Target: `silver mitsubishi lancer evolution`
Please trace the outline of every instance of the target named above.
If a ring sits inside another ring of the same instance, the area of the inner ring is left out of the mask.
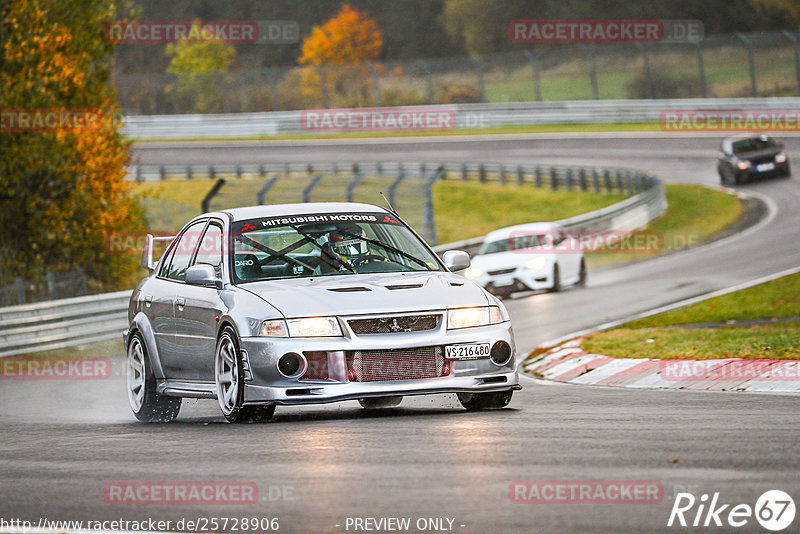
[[[454,273],[469,268],[469,256],[463,251],[447,251],[441,259],[393,210],[357,203],[307,203],[239,208],[204,214],[190,221],[175,238],[146,237],[142,262],[149,272],[133,291],[129,307],[129,328],[123,333],[127,356],[127,390],[132,411],[141,422],[167,422],[177,418],[183,398],[217,399],[224,417],[230,422],[261,421],[271,418],[277,405],[296,405],[358,400],[366,410],[397,406],[407,395],[456,393],[461,404],[470,410],[505,407],[519,387],[512,328],[504,305],[478,285]],[[154,243],[160,240],[169,244],[158,262],[153,261]]]

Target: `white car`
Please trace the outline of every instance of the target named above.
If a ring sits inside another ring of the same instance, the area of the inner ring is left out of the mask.
[[[559,291],[565,285],[584,285],[586,281],[586,265],[578,240],[572,237],[557,223],[531,223],[503,228],[492,232],[486,236],[482,245],[472,260],[471,267],[464,272],[465,276],[482,286],[498,297],[505,298],[518,291],[539,290]]]

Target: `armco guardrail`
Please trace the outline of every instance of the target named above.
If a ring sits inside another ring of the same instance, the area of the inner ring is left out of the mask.
[[[0,308],[0,357],[61,348],[111,339],[121,339],[122,332],[127,326],[127,311],[131,290],[112,293],[65,299],[11,307]]]
[[[471,129],[513,125],[624,123],[658,122],[665,111],[684,110],[780,110],[800,108],[800,98],[792,97],[771,98],[683,99],[562,101],[411,106],[402,109],[417,112],[448,110],[453,113],[455,130],[467,128]],[[275,112],[193,115],[128,116],[124,120],[122,133],[133,140],[144,139],[240,138],[245,137],[288,135],[317,132],[303,127],[300,110]],[[372,108],[386,110],[394,108]]]
[[[505,182],[509,181],[557,190],[562,189],[588,191],[613,190],[634,195],[616,204],[590,213],[559,221],[569,230],[632,230],[640,227],[661,214],[666,208],[666,199],[662,183],[656,178],[641,172],[628,169],[607,169],[584,167],[518,166],[495,164],[469,164],[449,163],[418,165],[416,179],[424,178],[428,199],[433,182],[440,179]],[[4,308],[0,308],[0,357],[79,345],[118,337],[127,326],[127,308],[131,291],[75,298]],[[474,251],[483,238],[469,240],[436,247],[437,253],[458,248]],[[360,172],[387,172],[391,168],[404,177],[403,167],[398,168],[390,164],[375,164],[361,167]],[[424,213],[432,213],[432,209],[426,209]]]

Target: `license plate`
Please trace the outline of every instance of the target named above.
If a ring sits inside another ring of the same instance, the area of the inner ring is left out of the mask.
[[[756,166],[757,171],[762,172],[773,170],[775,168],[775,164],[773,163],[763,163]]]
[[[496,287],[504,287],[508,286],[513,285],[515,281],[514,278],[509,278],[505,279],[498,279],[493,281],[493,285]]]
[[[489,357],[490,353],[490,343],[477,343],[475,344],[462,344],[446,346],[446,359],[463,360],[471,360]]]

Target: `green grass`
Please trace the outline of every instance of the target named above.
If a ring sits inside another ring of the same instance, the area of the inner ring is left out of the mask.
[[[653,233],[661,237],[662,243],[654,253],[651,249],[630,253],[610,253],[596,252],[587,254],[587,265],[591,268],[645,258],[658,254],[697,245],[737,221],[742,214],[743,206],[736,196],[697,185],[665,185],[668,207],[664,214],[647,225],[645,229],[646,233]]]
[[[668,329],[664,328],[644,329],[620,328],[588,336],[583,342],[581,347],[588,352],[619,358],[687,359],[697,360],[733,358],[756,359],[800,359],[800,321],[789,322],[750,327],[726,327],[715,329]]]
[[[800,272],[746,289],[704,301],[694,305],[638,320],[627,324],[627,328],[643,328],[715,322],[735,321],[800,316]]]
[[[615,357],[696,359],[739,358],[800,359],[800,321],[790,321],[758,326],[727,326],[720,328],[680,328],[680,325],[800,316],[800,273],[798,273],[743,290],[707,300],[691,306],[628,323],[619,328],[590,335],[583,342],[583,348],[589,352]]]
[[[660,123],[599,123],[597,124],[556,124],[534,125],[513,125],[489,127],[480,129],[439,130],[435,131],[424,130],[387,132],[353,132],[331,133],[310,133],[272,136],[263,135],[217,138],[193,138],[169,139],[169,142],[196,142],[231,141],[276,140],[349,139],[405,137],[426,137],[465,135],[520,134],[533,133],[576,133],[661,131]],[[162,139],[136,139],[135,143],[156,143],[166,141]]]
[[[446,182],[439,182],[434,189],[434,202],[439,242],[446,243],[483,235],[502,227],[531,222],[556,220],[592,211],[623,200],[625,195],[604,193],[553,191],[533,187],[529,185],[510,185]]]

